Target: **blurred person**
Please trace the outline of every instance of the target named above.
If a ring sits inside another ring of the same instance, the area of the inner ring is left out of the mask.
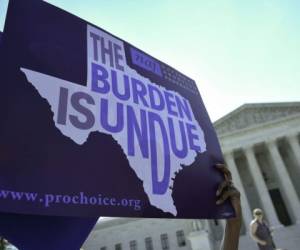
[[[274,250],[276,249],[272,238],[271,231],[269,227],[265,221],[263,219],[263,212],[261,209],[257,208],[253,210],[253,215],[254,219],[251,221],[250,226],[250,234],[253,240],[257,243],[259,250]]]

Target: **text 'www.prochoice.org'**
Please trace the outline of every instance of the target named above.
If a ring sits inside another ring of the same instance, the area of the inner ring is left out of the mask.
[[[21,192],[5,190],[0,190],[0,199],[8,199],[16,201],[38,202],[43,204],[47,208],[55,204],[76,205],[81,205],[104,206],[112,206],[114,207],[118,206],[125,207],[130,207],[136,211],[141,210],[141,200],[122,198],[124,199],[119,199],[112,197],[106,197],[99,194],[97,196],[93,196],[87,195],[83,192],[79,192],[79,193],[75,195],[51,194],[46,194],[40,195],[37,193],[25,192]]]

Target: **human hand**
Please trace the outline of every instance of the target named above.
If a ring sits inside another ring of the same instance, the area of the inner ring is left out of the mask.
[[[242,222],[241,209],[240,194],[238,190],[234,186],[232,182],[232,177],[231,173],[224,164],[216,164],[216,168],[224,175],[225,181],[221,182],[216,192],[217,200],[216,204],[220,204],[224,203],[228,198],[230,200],[235,211],[236,217],[227,220],[225,229],[223,242],[222,246],[222,250],[238,250],[240,230]]]
[[[231,202],[236,214],[236,217],[232,219],[228,219],[230,220],[237,219],[241,219],[241,210],[240,193],[234,185],[233,185],[231,172],[229,170],[224,164],[216,164],[216,168],[223,174],[225,179],[219,186],[216,193],[217,199],[216,205],[217,204],[218,205],[224,203],[229,198]]]

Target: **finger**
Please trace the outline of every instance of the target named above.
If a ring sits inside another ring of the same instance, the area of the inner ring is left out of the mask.
[[[240,200],[240,192],[233,186],[229,186],[227,190],[226,188],[225,191],[223,191],[218,199],[217,204],[220,204],[224,202],[225,200],[230,199],[231,201],[236,200]]]
[[[232,176],[231,173],[228,168],[225,167],[224,169],[224,173],[225,179],[231,181],[232,180]]]
[[[216,164],[216,167],[223,173],[226,180],[232,180],[232,177],[231,173],[228,168],[227,168],[225,164]]]
[[[239,191],[235,188],[234,187],[230,187],[229,189],[224,191],[220,196],[217,201],[216,204],[221,204],[226,200],[229,198],[232,200],[235,199],[239,199],[240,195]]]
[[[224,203],[224,201],[228,199],[230,196],[232,191],[229,190],[222,193],[222,194],[216,202],[217,205],[219,205],[223,203]]]
[[[220,163],[216,163],[215,165],[217,168],[221,168],[225,167],[225,164]]]
[[[230,182],[226,180],[222,182],[221,182],[218,187],[216,194],[218,196],[222,193],[224,189],[230,186]]]

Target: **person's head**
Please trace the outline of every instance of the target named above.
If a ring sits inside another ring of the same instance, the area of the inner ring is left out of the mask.
[[[257,208],[253,210],[253,216],[257,219],[262,219],[263,217],[263,211],[261,209]]]

